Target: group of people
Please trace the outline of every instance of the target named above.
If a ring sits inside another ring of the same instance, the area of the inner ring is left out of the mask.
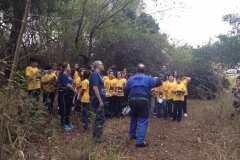
[[[58,114],[61,119],[60,122],[62,130],[70,131],[75,127],[70,121],[69,115],[73,104],[77,104],[75,107],[76,111],[78,106],[82,112],[82,122],[84,130],[88,130],[90,111],[92,111],[96,114],[94,125],[93,140],[97,143],[101,143],[101,139],[104,123],[106,119],[119,118],[124,115],[122,111],[125,105],[130,106],[131,111],[130,114],[131,119],[129,132],[130,134],[130,139],[137,139],[136,144],[137,147],[145,147],[149,145],[144,140],[147,129],[148,120],[151,116],[151,109],[152,99],[154,96],[154,112],[153,117],[162,117],[167,120],[168,115],[174,121],[181,122],[182,111],[183,109],[184,116],[187,116],[187,86],[191,79],[191,78],[178,75],[176,71],[172,74],[168,74],[166,66],[162,66],[162,71],[155,77],[145,75],[146,68],[144,64],[138,64],[136,68],[136,74],[134,75],[128,74],[126,68],[122,71],[117,71],[115,64],[107,70],[107,75],[103,77],[104,66],[101,61],[95,61],[92,65],[87,68],[79,68],[78,64],[75,64],[72,69],[69,63],[64,63],[58,66],[54,62],[52,65],[46,66],[44,71],[38,70],[38,60],[35,58],[30,58],[30,65],[26,69],[26,76],[28,84],[28,93],[33,101],[29,112],[31,117],[33,118],[38,108],[38,103],[41,91],[43,94],[43,102],[50,114],[52,114],[55,95],[57,95],[57,100],[59,109]],[[136,132],[138,127],[138,134]]]

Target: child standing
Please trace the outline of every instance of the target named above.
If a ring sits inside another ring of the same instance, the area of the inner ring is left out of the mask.
[[[91,71],[89,70],[85,70],[83,76],[84,80],[82,82],[82,88],[80,93],[81,97],[81,103],[83,111],[83,115],[82,117],[83,119],[82,118],[83,126],[84,130],[87,130],[88,128],[88,123],[90,107],[90,103],[89,86],[89,78],[91,74]]]
[[[174,77],[171,75],[169,75],[168,79],[168,83],[166,83],[166,88],[167,92],[166,97],[168,105],[167,104],[168,108],[168,113],[171,118],[173,117],[173,110],[172,112],[173,100],[174,94],[172,93],[173,89],[173,86],[177,83],[175,82],[174,81]]]
[[[188,86],[187,88],[189,82],[190,83],[191,82],[191,78],[190,77],[186,77],[183,75],[179,76],[181,77],[181,83],[183,83],[184,84],[186,88],[186,92],[184,94],[184,98],[183,109],[184,117],[187,117],[187,104],[188,92],[188,88],[187,90]]]
[[[41,77],[41,81],[43,90],[43,103],[47,106],[48,110],[48,111],[51,115],[53,110],[53,106],[55,95],[55,83],[57,82],[56,73],[55,75],[52,71],[52,66],[46,66],[45,70],[48,71]]]
[[[239,108],[240,106],[240,77],[239,75],[236,79],[236,85],[232,88],[232,92],[234,97],[233,107],[235,108],[234,113],[231,114],[232,117],[235,116],[237,108]]]
[[[107,108],[106,106],[106,114],[111,118],[112,118],[114,107],[115,109],[115,101],[116,91],[115,93],[116,87],[116,80],[114,78],[114,73],[113,71],[109,71],[109,79],[107,79],[104,81],[104,85],[106,89],[106,94],[107,100],[109,104]]]
[[[172,121],[175,121],[177,119],[178,122],[182,121],[181,120],[182,113],[182,109],[184,102],[184,93],[186,92],[186,88],[184,84],[182,83],[181,82],[181,78],[177,76],[176,79],[177,83],[173,86],[173,90],[172,92],[174,93],[173,102],[174,104],[173,117]]]
[[[121,111],[122,113],[122,107],[124,100],[124,90],[126,82],[127,81],[123,78],[122,77],[122,73],[118,71],[117,73],[116,84],[116,107],[115,111],[116,113],[116,117],[119,118],[120,116]]]
[[[31,99],[32,105],[30,105],[30,117],[33,117],[38,108],[38,103],[40,98],[40,94],[41,82],[40,83],[41,73],[40,75],[41,70],[37,68],[38,64],[38,60],[37,59],[32,57],[31,59],[30,57],[30,67],[29,65],[26,69],[26,77],[28,85],[28,94]]]

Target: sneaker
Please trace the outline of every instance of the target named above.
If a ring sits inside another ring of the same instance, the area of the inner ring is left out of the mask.
[[[177,119],[178,122],[181,122],[181,119]]]
[[[59,107],[56,108],[59,110]]]
[[[153,117],[156,118],[156,113],[154,113]]]
[[[76,127],[70,123],[67,125],[67,126],[72,129]]]
[[[62,125],[62,129],[68,131],[72,130],[71,129],[71,127],[70,129],[68,125],[64,125],[63,127]]]
[[[183,117],[187,117],[187,113],[182,114],[185,116]]]
[[[58,118],[61,118],[61,115],[58,115]]]
[[[71,110],[74,111],[75,109],[75,107],[71,107]]]

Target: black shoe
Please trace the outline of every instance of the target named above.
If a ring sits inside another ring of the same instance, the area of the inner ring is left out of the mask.
[[[179,122],[182,120],[180,118],[176,120]]]
[[[147,147],[149,144],[145,142],[144,143],[138,144],[136,144],[136,147]]]
[[[172,122],[176,121],[176,119],[172,119]]]
[[[231,117],[234,117],[235,115],[236,114],[231,114]]]
[[[130,137],[130,141],[131,140],[137,139],[137,136],[133,136],[135,137]]]
[[[118,114],[117,113],[116,118],[120,118],[120,115]]]

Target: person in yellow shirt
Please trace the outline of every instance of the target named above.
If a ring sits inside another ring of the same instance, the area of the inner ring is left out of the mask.
[[[78,76],[79,78],[79,71],[78,73],[79,67],[79,66],[76,62],[73,67],[74,71],[73,76],[73,80],[75,80]]]
[[[117,73],[117,77],[116,75],[117,78],[115,79],[116,81],[116,107],[115,109],[116,113],[116,117],[118,118],[120,117],[120,113],[122,112],[123,105],[122,107],[124,100],[124,90],[126,82],[126,79],[122,78],[122,74],[119,70]]]
[[[103,81],[109,80],[109,73],[111,70],[112,69],[108,69],[107,72],[107,76],[103,76]]]
[[[167,82],[164,82],[164,77],[162,76],[160,76],[161,82],[162,80],[162,85],[156,88],[156,96],[157,104],[156,111],[153,111],[156,113],[158,110],[158,114],[157,117],[159,118],[164,117],[162,118],[167,119],[167,115],[166,102],[166,96],[167,92],[166,87]],[[163,113],[162,115],[162,111],[163,109]]]
[[[176,82],[174,82],[174,78],[173,76],[169,74],[167,83],[166,84],[166,90],[167,94],[166,92],[167,107],[168,115],[172,118],[173,116],[172,114],[173,110],[172,112],[173,108],[172,110],[173,103],[173,99],[174,95],[172,92],[173,90],[173,86],[174,86]]]
[[[114,111],[115,107],[116,91],[115,93],[116,89],[116,80],[114,78],[114,73],[113,71],[109,71],[109,79],[104,81],[104,85],[106,89],[106,95],[108,103],[108,106],[106,108],[106,113],[107,117],[111,119]]]
[[[27,67],[25,72],[28,85],[28,94],[32,103],[32,105],[30,105],[30,109],[29,114],[30,112],[30,117],[33,117],[38,108],[38,103],[40,98],[40,94],[41,82],[40,84],[41,73],[40,75],[41,70],[37,68],[38,64],[38,60],[36,58],[32,57],[31,59],[30,57],[30,66]]]
[[[42,87],[43,91],[43,103],[47,106],[48,110],[48,111],[51,115],[53,110],[53,105],[55,96],[55,92],[56,88],[55,90],[57,79],[56,74],[54,74],[52,70],[52,66],[46,66],[45,69],[47,71],[41,78]]]
[[[152,95],[154,98],[154,112],[153,117],[156,118],[157,114],[158,105],[157,100],[157,87],[156,87],[152,89],[151,90]]]
[[[82,88],[80,93],[81,97],[81,104],[83,111],[82,119],[83,125],[84,130],[87,130],[88,128],[89,117],[90,113],[89,115],[90,109],[90,103],[89,86],[89,80],[91,73],[91,71],[89,70],[84,70],[82,85]]]
[[[177,83],[175,83],[174,87],[173,85],[173,90],[172,92],[174,93],[173,100],[174,104],[173,117],[172,121],[174,122],[177,118],[178,123],[179,122],[181,121],[182,112],[182,108],[184,103],[184,95],[186,91],[186,88],[184,84],[182,83],[181,82],[181,77],[177,76],[176,78]]]
[[[181,83],[183,83],[184,84],[186,88],[186,92],[184,93],[184,97],[183,112],[185,114],[183,114],[186,118],[187,116],[187,106],[188,92],[188,87],[187,86],[189,85],[187,84],[191,82],[191,78],[190,77],[186,77],[183,75],[181,75]]]

